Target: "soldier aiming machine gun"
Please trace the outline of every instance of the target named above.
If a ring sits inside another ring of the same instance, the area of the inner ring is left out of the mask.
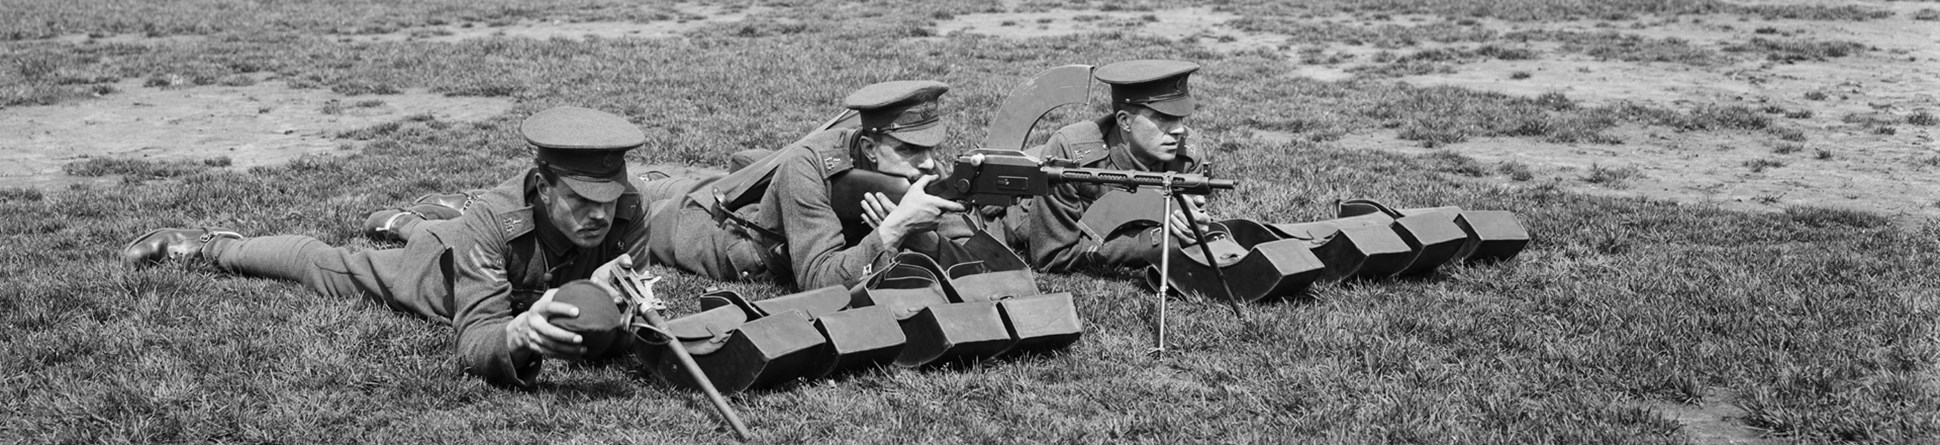
[[[1233,189],[1234,181],[1210,179],[1202,175],[1076,168],[1071,162],[1060,160],[1039,160],[1020,151],[1033,128],[1050,111],[1063,106],[1087,104],[1093,67],[1086,65],[1067,65],[1046,70],[1016,87],[993,115],[980,149],[958,156],[953,168],[926,190],[929,194],[974,205],[1007,205],[1022,197],[1046,194],[1054,183],[1070,181],[1132,186],[1162,186],[1188,194],[1208,194],[1214,189]],[[867,193],[880,192],[897,201],[910,185],[907,179],[860,169],[852,169],[833,178],[832,204],[846,223],[860,222],[862,213],[860,202]],[[856,126],[859,119],[852,110],[836,116],[818,128],[825,129]]]
[[[982,147],[1000,149],[979,149],[960,155],[944,178],[931,182],[925,191],[931,195],[979,206],[1004,206],[1024,197],[1048,194],[1053,183],[1076,182],[1123,186],[1127,189],[1149,188],[1159,190],[1163,204],[1158,220],[1165,226],[1174,201],[1185,207],[1184,194],[1206,195],[1217,189],[1233,190],[1235,182],[1196,174],[1079,168],[1066,160],[1040,160],[1020,151],[1035,124],[1056,107],[1087,103],[1093,67],[1084,65],[1068,65],[1047,70],[1015,88],[992,118]],[[840,217],[851,227],[861,227],[863,198],[870,192],[881,192],[892,200],[899,200],[910,184],[907,179],[854,168],[832,179],[832,204]],[[1159,281],[1158,350],[1164,350],[1164,309],[1167,281]],[[1234,294],[1222,271],[1213,266],[1212,270],[1236,316],[1241,314]],[[1161,275],[1167,276],[1171,258],[1168,226],[1160,249]],[[822,125],[822,129],[845,126],[856,118],[847,112]],[[1198,242],[1203,258],[1213,262],[1214,253],[1207,242]],[[1207,240],[1197,221],[1187,221],[1197,239]]]
[[[1217,190],[1230,190],[1236,188],[1236,181],[1183,173],[1080,168],[1061,160],[1041,161],[1021,151],[978,149],[959,156],[949,174],[944,178],[930,182],[924,191],[934,196],[978,206],[1007,206],[1022,198],[1049,194],[1052,184],[1070,182],[1121,186],[1129,189],[1146,188],[1156,189],[1164,196],[1162,214],[1169,214],[1174,200],[1182,208],[1187,206],[1183,195],[1205,195]],[[868,192],[883,193],[893,201],[899,201],[910,184],[905,178],[857,169],[845,173],[833,181],[833,204],[842,218],[853,221],[862,217],[861,201]],[[1164,351],[1165,309],[1164,295],[1168,293],[1169,280],[1158,280],[1159,310],[1157,351]],[[1160,276],[1169,274],[1171,255],[1170,227],[1162,227],[1160,251]],[[1219,267],[1212,270],[1225,292],[1226,300],[1236,316],[1242,316],[1231,288]],[[1188,222],[1195,239],[1204,240],[1208,238],[1188,211]],[[1209,243],[1197,242],[1204,258],[1215,258]],[[1170,219],[1161,216],[1162,226],[1169,225]]]

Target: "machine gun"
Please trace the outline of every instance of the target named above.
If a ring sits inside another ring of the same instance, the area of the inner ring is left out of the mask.
[[[978,149],[958,156],[948,175],[931,182],[924,192],[934,196],[978,206],[1006,206],[1021,198],[1049,194],[1052,185],[1060,183],[1085,183],[1133,187],[1166,188],[1173,193],[1201,195],[1235,188],[1237,182],[1227,179],[1215,179],[1197,174],[1170,173],[1088,168],[1078,168],[1063,160],[1042,161],[1021,151]],[[856,168],[833,179],[832,202],[842,219],[859,219],[862,211],[859,203],[867,193],[882,193],[898,203],[910,184],[907,179]]]
[[[1138,187],[1143,186],[1169,189],[1175,193],[1205,195],[1216,189],[1232,190],[1236,184],[1231,180],[1213,179],[1199,174],[1190,174],[1085,168],[1078,168],[1066,161],[1058,160],[1044,162],[1020,151],[1002,150],[974,150],[958,157],[948,177],[932,182],[926,191],[935,196],[976,205],[1009,205],[1018,197],[1043,195],[1048,193],[1052,184],[1070,182]]]
[[[1197,174],[1080,168],[1065,160],[1041,160],[1020,151],[1036,123],[1056,107],[1088,103],[1092,66],[1068,65],[1047,70],[1015,88],[992,117],[982,147],[997,148],[973,150],[958,157],[945,176],[927,185],[925,193],[977,206],[1006,206],[1023,197],[1047,195],[1055,183],[1074,182],[1157,189],[1161,195],[1161,215],[1170,213],[1174,202],[1184,208],[1186,194],[1206,195],[1217,189],[1235,189],[1235,181],[1215,179]],[[898,202],[911,183],[905,178],[862,169],[851,169],[831,179],[831,204],[846,227],[864,227],[862,202],[868,193],[879,192]],[[1164,350],[1164,299],[1172,254],[1161,254],[1158,351]],[[1222,270],[1215,266],[1210,270],[1225,292],[1225,296],[1236,316],[1243,317]],[[1170,219],[1161,216],[1162,238],[1161,253],[1170,251]],[[843,126],[856,119],[852,114],[843,114],[823,125],[822,129]],[[1209,242],[1198,242],[1200,253],[1209,261],[1215,258]],[[1196,239],[1207,240],[1197,221],[1187,221]]]
[[[1180,208],[1188,207],[1183,195],[1206,195],[1214,191],[1235,189],[1236,181],[1226,179],[1216,179],[1197,174],[1082,168],[1061,160],[1043,161],[1020,151],[979,149],[960,155],[947,176],[929,183],[924,192],[935,196],[976,206],[1006,206],[1021,198],[1049,194],[1053,184],[1071,182],[1123,186],[1128,188],[1149,187],[1161,192],[1162,214],[1169,214],[1175,201]],[[833,204],[841,218],[860,220],[863,211],[860,203],[866,193],[879,192],[898,202],[910,184],[905,178],[857,169],[845,173],[833,181]],[[1162,228],[1160,267],[1162,277],[1170,275],[1170,219],[1161,216]],[[1158,283],[1160,299],[1157,351],[1163,351],[1165,323],[1164,297],[1170,281],[1162,278]],[[1223,271],[1216,267],[1210,269],[1225,291],[1226,300],[1236,316],[1243,316]],[[1206,240],[1207,236],[1187,212],[1194,239]],[[1203,258],[1215,258],[1209,242],[1197,242]]]

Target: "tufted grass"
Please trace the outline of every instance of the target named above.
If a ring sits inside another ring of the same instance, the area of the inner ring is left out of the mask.
[[[122,242],[153,226],[224,226],[252,235],[294,233],[371,249],[355,228],[367,212],[423,194],[487,186],[529,165],[515,125],[523,115],[558,104],[588,106],[624,114],[656,138],[634,161],[720,165],[731,151],[786,144],[826,117],[840,98],[859,85],[904,77],[945,80],[956,144],[979,140],[989,109],[1024,76],[1055,65],[1157,57],[1192,59],[1207,66],[1195,79],[1197,141],[1242,188],[1215,199],[1216,214],[1285,223],[1327,218],[1338,198],[1373,198],[1399,205],[1513,210],[1538,238],[1521,257],[1506,264],[1452,267],[1428,279],[1320,286],[1306,299],[1246,306],[1243,321],[1212,301],[1173,301],[1169,315],[1172,353],[1152,357],[1152,297],[1129,271],[1041,276],[1043,290],[1075,292],[1089,329],[1070,351],[943,370],[873,372],[732,397],[762,442],[988,442],[1687,443],[1696,436],[1664,412],[1669,405],[1733,404],[1747,412],[1739,423],[1768,436],[1814,442],[1915,442],[1940,434],[1934,376],[1938,225],[1840,209],[1798,208],[1771,214],[1731,212],[1708,206],[1571,194],[1550,183],[1490,182],[1491,169],[1454,153],[1417,157],[1342,148],[1334,140],[1355,130],[1397,129],[1428,145],[1487,135],[1614,143],[1598,132],[1623,120],[1696,132],[1763,129],[1770,119],[1754,110],[1706,105],[1690,110],[1580,106],[1560,95],[1525,98],[1445,87],[1419,88],[1378,80],[1317,81],[1287,74],[1288,59],[1260,53],[1220,53],[1192,43],[1113,33],[1023,40],[931,35],[926,25],[940,16],[1002,8],[994,2],[904,5],[903,11],[805,2],[671,39],[543,40],[496,38],[458,42],[341,43],[327,35],[451,20],[600,16],[634,6],[594,1],[548,4],[419,2],[375,8],[286,4],[204,13],[227,2],[209,0],[165,8],[112,9],[109,2],[27,2],[13,24],[26,38],[72,32],[190,34],[213,38],[142,44],[15,41],[0,47],[19,66],[0,80],[11,104],[70,79],[175,77],[219,79],[240,73],[270,73],[299,87],[364,92],[421,88],[448,94],[506,96],[519,102],[509,114],[473,124],[404,119],[338,135],[367,142],[357,154],[245,170],[129,164],[164,179],[52,190],[7,189],[0,203],[0,360],[13,365],[0,379],[0,435],[29,443],[165,442],[592,443],[725,442],[729,438],[698,395],[666,386],[628,362],[597,365],[551,363],[533,391],[495,389],[458,372],[449,328],[357,302],[322,298],[287,283],[231,276],[195,264],[126,271],[112,261]],[[1524,10],[1588,15],[1721,12],[1715,2],[1475,2],[1375,2],[1369,10],[1515,17]],[[1870,18],[1864,10],[1767,7],[1759,11],[1831,19]],[[715,282],[677,275],[662,294],[692,295]],[[759,296],[782,292],[765,284],[731,284]],[[1230,7],[1265,12],[1285,5],[1257,1]],[[1056,112],[1060,122],[1089,117],[1095,109]],[[267,15],[285,20],[276,30],[253,24]]]

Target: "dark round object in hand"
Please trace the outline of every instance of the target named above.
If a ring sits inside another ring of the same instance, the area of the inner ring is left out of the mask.
[[[582,336],[582,345],[586,347],[586,358],[596,358],[606,355],[608,349],[623,332],[623,319],[621,310],[606,291],[589,280],[577,280],[560,287],[553,297],[554,301],[569,304],[579,309],[579,315],[575,317],[557,316],[548,320],[553,324]]]

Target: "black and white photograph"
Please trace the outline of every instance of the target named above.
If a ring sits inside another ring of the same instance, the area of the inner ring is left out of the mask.
[[[1940,444],[1940,41],[1940,0],[0,0],[0,362],[0,443],[455,444],[867,443],[872,444]]]

